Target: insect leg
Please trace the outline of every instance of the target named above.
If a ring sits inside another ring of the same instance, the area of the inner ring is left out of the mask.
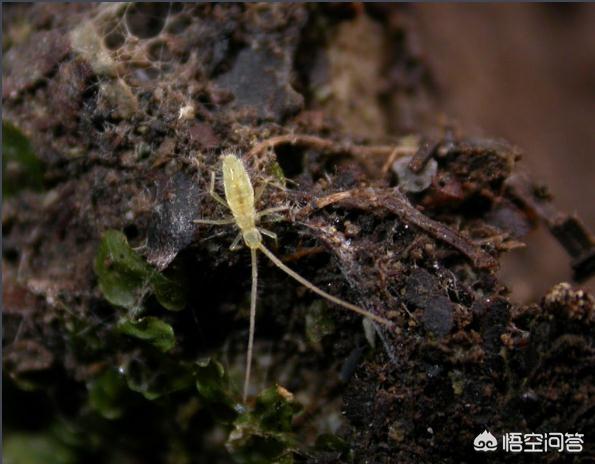
[[[224,219],[196,219],[191,222],[198,224],[220,225],[225,225],[232,224],[236,223],[234,218],[226,218]]]
[[[244,387],[243,392],[243,401],[246,402],[249,386],[251,371],[255,325],[255,324],[257,289],[257,278],[258,274],[256,249],[251,249],[251,256],[252,278],[251,293],[250,316],[250,320],[249,335],[247,355]]]
[[[236,251],[240,249],[241,248],[240,241],[242,238],[242,234],[241,232],[237,234],[229,248],[232,251]]]
[[[264,216],[273,214],[277,212],[282,211],[289,209],[289,206],[280,206],[278,207],[274,207],[265,209],[256,213],[256,215],[257,219],[258,219]]]
[[[271,238],[276,241],[277,241],[277,234],[273,232],[263,228],[259,227],[258,229],[262,234],[267,236]]]
[[[227,208],[229,208],[228,204],[227,203],[215,190],[215,172],[211,170],[211,177],[210,184],[209,193],[213,199],[219,203]]]

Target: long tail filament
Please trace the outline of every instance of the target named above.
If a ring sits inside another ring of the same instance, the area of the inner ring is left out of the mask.
[[[251,371],[254,338],[256,309],[257,289],[258,270],[257,267],[257,258],[256,249],[251,249],[251,258],[252,278],[251,293],[250,316],[250,320],[249,335],[244,386],[243,393],[243,400],[245,404],[247,398]]]
[[[357,306],[340,299],[322,290],[304,278],[288,267],[261,243],[258,249],[264,253],[273,263],[276,266],[305,287],[334,303],[345,308],[355,312],[363,316],[371,319],[386,326],[391,327],[394,325],[390,320],[383,318],[372,313]]]

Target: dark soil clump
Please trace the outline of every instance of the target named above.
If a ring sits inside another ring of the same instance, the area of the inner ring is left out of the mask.
[[[530,230],[544,223],[568,250],[577,281],[593,275],[593,237],[577,219],[557,212],[546,194],[519,173],[520,150],[502,141],[469,137],[463,132],[432,124],[434,85],[429,68],[409,42],[409,30],[395,15],[359,5],[255,4],[133,4],[64,5],[48,3],[4,8],[3,98],[6,172],[31,180],[11,183],[3,202],[3,281],[5,441],[14,457],[33,442],[58,457],[54,462],[368,462],[381,463],[470,462],[475,436],[487,429],[500,439],[503,433],[585,433],[583,459],[592,456],[595,301],[591,295],[567,283],[557,283],[539,302],[515,304],[497,274],[501,255],[522,245]],[[211,171],[216,173],[220,192],[220,154],[231,151],[242,157],[255,187],[265,187],[257,209],[288,204],[266,227],[276,232],[279,241],[266,243],[282,261],[321,288],[395,323],[390,331],[319,299],[267,262],[261,261],[253,384],[249,404],[241,404],[238,393],[244,371],[250,285],[248,252],[230,252],[236,229],[193,223],[194,218],[221,218],[226,214],[208,194]],[[497,459],[530,462],[533,456],[497,453]],[[549,453],[543,459],[556,463],[561,456]]]

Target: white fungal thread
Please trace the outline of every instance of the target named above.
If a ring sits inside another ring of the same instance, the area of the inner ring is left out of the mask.
[[[235,224],[240,230],[229,249],[233,250],[239,248],[240,239],[250,249],[251,255],[252,275],[249,335],[243,396],[244,403],[247,397],[251,371],[255,325],[257,286],[257,251],[261,251],[273,264],[305,287],[323,297],[329,301],[389,327],[393,326],[392,322],[355,305],[347,302],[320,289],[288,267],[267,248],[263,245],[262,234],[275,239],[277,234],[257,226],[260,219],[264,216],[287,209],[285,206],[268,208],[257,212],[255,206],[254,190],[249,176],[240,158],[233,154],[227,154],[223,157],[222,164],[223,181],[225,194],[225,200],[215,192],[215,172],[211,173],[210,195],[220,204],[231,210],[232,217],[218,220],[204,219],[196,219],[195,223],[215,225]]]
[[[178,120],[190,120],[194,119],[196,115],[196,110],[193,104],[188,104],[183,106],[179,109],[178,118]]]

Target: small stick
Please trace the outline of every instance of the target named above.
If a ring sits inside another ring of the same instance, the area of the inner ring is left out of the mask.
[[[261,142],[254,146],[247,154],[247,158],[256,157],[268,149],[287,144],[292,145],[303,145],[323,152],[336,154],[343,153],[348,153],[358,157],[375,156],[384,156],[411,155],[415,154],[417,148],[401,146],[385,145],[368,146],[340,143],[313,135],[295,134],[287,134],[272,137]]]
[[[368,188],[366,189],[357,189],[334,193],[319,199],[314,203],[314,207],[310,206],[303,207],[300,213],[307,215],[311,213],[313,209],[319,209],[334,203],[342,203],[363,210],[369,210],[370,206],[387,210],[400,217],[405,221],[414,225],[441,241],[445,242],[465,255],[479,268],[493,268],[497,267],[497,262],[493,257],[457,232],[445,225],[428,217],[411,205],[404,195],[397,188],[380,190]]]

